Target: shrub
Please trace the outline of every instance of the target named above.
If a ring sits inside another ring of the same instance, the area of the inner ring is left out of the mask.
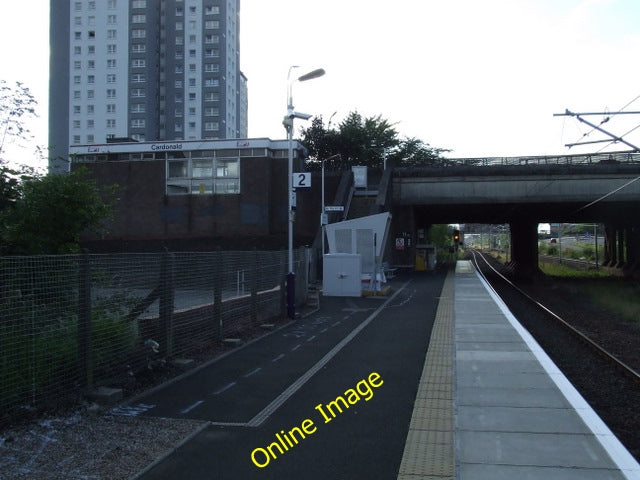
[[[95,302],[92,312],[92,348],[94,376],[109,374],[122,365],[130,352],[135,348],[137,337],[134,327],[135,323],[128,323],[125,319],[128,311],[127,307],[129,303],[123,297],[121,302],[115,300],[123,295],[118,295],[105,299],[101,299]]]
[[[588,260],[592,260],[595,258],[594,255],[594,247],[592,246],[584,246],[582,249],[582,256],[583,256]]]
[[[35,406],[43,402],[51,391],[74,389],[80,374],[78,354],[78,318],[75,313],[58,311],[52,312],[48,305],[41,302],[35,294],[2,302],[0,317],[0,409],[9,409],[21,404]],[[125,320],[131,300],[117,295],[106,299],[100,299],[94,302],[91,314],[92,322],[92,368],[94,378],[111,374],[125,363],[127,356],[136,346],[137,334],[134,324]]]

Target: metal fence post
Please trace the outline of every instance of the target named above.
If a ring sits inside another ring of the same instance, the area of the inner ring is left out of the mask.
[[[160,274],[160,290],[159,309],[160,331],[160,347],[168,358],[172,353],[173,333],[173,327],[172,323],[174,306],[174,255],[168,251],[162,254]]]
[[[91,293],[90,276],[89,257],[86,252],[79,257],[78,308],[78,326],[77,330],[78,334],[78,370],[80,377],[81,384],[85,387],[89,387],[93,384],[92,351],[91,306]]]
[[[251,322],[254,327],[257,323],[258,311],[258,280],[260,273],[260,257],[256,248],[254,248],[253,253],[254,265],[252,271],[251,284],[250,288],[251,288],[250,310]]]
[[[213,319],[213,336],[216,341],[221,341],[222,337],[222,294],[223,282],[222,253],[219,247],[215,253],[214,258],[213,286],[214,292]]]
[[[288,253],[284,250],[281,250],[280,262],[282,275],[281,274],[280,289],[280,307],[281,315],[283,316],[287,315],[287,310],[286,291],[288,268],[286,257]]]
[[[304,252],[305,266],[303,270],[303,284],[301,289],[302,295],[301,302],[304,306],[307,302],[309,294],[309,287],[311,275],[312,257],[312,249],[308,247],[304,247],[303,252]]]

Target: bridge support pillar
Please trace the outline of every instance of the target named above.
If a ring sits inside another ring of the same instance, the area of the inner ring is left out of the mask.
[[[605,250],[603,266],[605,266],[622,269],[625,274],[631,274],[635,275],[640,269],[640,227],[633,226],[605,225]]]
[[[616,231],[617,260],[617,263],[614,265],[618,268],[623,268],[625,264],[625,233],[626,233],[624,228],[617,228]]]
[[[636,226],[631,226],[626,228],[626,254],[625,273],[632,274],[638,271],[640,264],[640,228]]]
[[[511,265],[516,275],[525,277],[529,277],[540,273],[538,262],[538,247],[537,222],[531,221],[518,221],[510,223],[511,241],[511,252],[512,258]]]
[[[602,265],[605,266],[615,266],[617,262],[616,234],[616,230],[615,226],[608,224],[605,225],[604,248],[604,257]]]

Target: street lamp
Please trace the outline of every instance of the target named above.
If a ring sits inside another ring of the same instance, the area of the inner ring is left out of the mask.
[[[291,70],[298,67],[293,65],[289,70],[287,78],[288,83],[287,96],[287,113],[283,120],[283,124],[287,132],[288,146],[288,184],[287,188],[288,206],[288,260],[287,289],[287,314],[289,318],[295,319],[295,274],[293,266],[293,230],[294,214],[293,210],[295,195],[295,191],[293,187],[293,124],[294,118],[306,120],[310,119],[312,115],[296,112],[294,110],[292,96],[292,86],[295,81],[305,81],[317,78],[325,74],[325,69],[317,69],[309,72],[292,80],[290,78]]]
[[[321,214],[320,218],[321,236],[321,241],[322,257],[325,253],[325,226],[328,222],[328,217],[325,211],[325,161],[329,161],[341,157],[341,154],[336,154],[322,160],[321,188]]]

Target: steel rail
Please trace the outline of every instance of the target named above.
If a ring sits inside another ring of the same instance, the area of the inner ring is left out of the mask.
[[[555,313],[532,297],[499,272],[489,263],[481,252],[471,250],[474,266],[478,272],[492,288],[498,294],[485,275],[482,271],[478,263],[477,256],[481,258],[489,268],[505,282],[528,300],[537,306],[553,318],[569,331],[599,354],[611,362],[634,380],[640,382],[640,374],[628,365],[567,322]]]
[[[539,260],[543,263],[548,263],[561,264],[566,265],[572,268],[586,270],[598,268],[600,265],[593,261],[576,259],[566,257],[562,257],[551,255],[542,255],[538,255]]]

